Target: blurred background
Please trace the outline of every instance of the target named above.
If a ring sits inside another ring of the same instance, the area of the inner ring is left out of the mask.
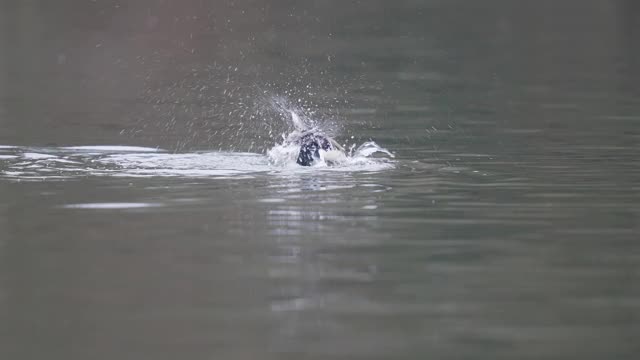
[[[640,354],[640,245],[638,241],[640,214],[640,3],[632,0],[486,1],[458,0],[334,1],[0,0],[0,145],[48,148],[77,145],[124,145],[157,147],[180,153],[219,150],[266,152],[288,125],[269,104],[277,96],[338,126],[337,137],[359,143],[371,138],[397,154],[393,171],[335,174],[262,174],[246,179],[80,177],[69,181],[22,181],[0,177],[0,357],[4,359],[284,359],[603,359],[637,359]],[[73,207],[69,204],[144,203],[154,206]],[[9,165],[0,162],[0,174],[10,172]]]
[[[560,128],[579,122],[583,127],[597,126],[607,133],[618,132],[625,122],[601,117],[635,114],[639,62],[637,45],[638,7],[634,1],[544,1],[533,4],[493,1],[476,4],[470,1],[347,1],[272,2],[250,1],[138,1],[134,3],[99,0],[50,2],[4,0],[1,13],[0,134],[3,143],[23,145],[125,143],[206,149],[223,141],[207,136],[217,129],[232,127],[243,121],[254,125],[245,136],[254,140],[267,119],[259,117],[255,108],[264,92],[312,102],[320,107],[346,111],[341,121],[355,123],[347,129],[357,133],[375,126],[392,129],[396,122],[412,116],[411,125],[420,128],[457,124],[470,114],[491,117],[483,132],[495,126],[511,126]]]

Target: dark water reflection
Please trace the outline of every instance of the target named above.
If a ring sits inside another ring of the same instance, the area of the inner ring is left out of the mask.
[[[341,138],[372,139],[397,153],[396,168],[377,172],[257,173],[245,179],[80,176],[64,181],[8,178],[8,162],[0,156],[0,288],[0,359],[211,359],[353,359],[558,359],[635,359],[639,356],[640,312],[640,168],[639,7],[635,1],[566,1],[560,2],[462,1],[272,2],[140,1],[2,1],[0,5],[0,145],[47,146],[115,144],[158,147],[182,151],[216,148],[261,151],[270,147],[281,126],[263,103],[273,93],[314,103],[324,116],[340,118]]]

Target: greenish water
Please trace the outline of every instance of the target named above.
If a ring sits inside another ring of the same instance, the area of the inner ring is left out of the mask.
[[[22,359],[637,359],[640,328],[640,108],[639,61],[640,7],[633,1],[544,1],[527,4],[505,1],[213,2],[17,1],[0,1],[0,211],[0,359]],[[371,139],[396,154],[394,159],[375,158],[349,167],[302,169],[273,166],[265,155],[288,129],[280,114],[282,102],[310,114],[342,143],[359,144]]]

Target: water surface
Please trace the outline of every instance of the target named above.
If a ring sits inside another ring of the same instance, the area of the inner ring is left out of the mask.
[[[532,3],[491,1],[243,2],[164,1],[146,0],[133,4],[110,1],[2,1],[0,7],[0,315],[0,357],[10,359],[598,359],[636,359],[640,353],[640,243],[640,126],[639,52],[640,10],[634,1],[545,1]],[[343,167],[291,168],[270,164],[267,154],[290,129],[283,114],[290,106],[302,111],[345,144],[361,144],[371,139],[394,153],[395,159],[373,158],[371,163]]]

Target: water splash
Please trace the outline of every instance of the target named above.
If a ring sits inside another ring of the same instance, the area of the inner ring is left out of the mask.
[[[358,171],[368,167],[372,170],[380,170],[393,167],[395,162],[391,159],[395,157],[391,152],[372,141],[363,144],[356,149],[348,153],[337,150],[329,151],[320,150],[320,157],[311,168],[319,169],[348,170]],[[268,151],[267,156],[271,165],[277,168],[301,168],[296,162],[300,149],[299,145],[294,143],[289,140],[285,140]],[[388,157],[372,157],[377,153],[387,155]]]
[[[386,149],[381,147],[373,141],[368,141],[359,146],[356,150],[352,152],[352,157],[368,157],[374,154],[379,153],[384,154],[392,158],[395,158],[395,155]]]
[[[282,133],[282,140],[266,152],[270,162],[275,166],[287,168],[298,166],[296,160],[299,155],[300,147],[297,141],[304,132],[314,132],[333,137],[335,127],[331,126],[334,122],[323,123],[306,116],[304,112],[298,113],[299,109],[286,108],[287,102],[275,101],[281,113],[289,112],[286,117],[290,122],[293,130],[287,134]],[[319,150],[320,157],[313,167],[340,167],[349,168],[350,166],[368,164],[373,165],[392,164],[391,158],[395,158],[394,154],[372,141],[368,141],[358,146],[352,143],[348,151],[343,150],[348,147],[332,139],[335,149],[330,151]],[[375,153],[386,156],[388,158],[372,157]]]
[[[272,143],[265,154],[231,151],[171,153],[163,149],[129,146],[80,146],[43,148],[0,146],[0,178],[19,180],[37,180],[66,179],[91,176],[138,177],[185,177],[238,178],[254,177],[260,174],[281,174],[324,170],[352,172],[365,171],[378,171],[394,167],[394,154],[371,140],[358,146],[334,143],[335,150],[320,152],[320,159],[311,167],[302,167],[295,163],[301,147],[295,143],[302,133],[312,131],[334,137],[338,128],[336,120],[313,117],[314,111],[308,111],[281,97],[269,97],[267,103],[282,123],[279,140],[273,126],[264,136]]]
[[[310,168],[297,165],[295,159],[298,149],[290,146],[277,145],[270,151],[270,155],[241,152],[207,152],[171,153],[158,149],[127,147],[104,147],[100,146],[76,148],[60,147],[51,148],[5,147],[0,149],[0,179],[19,181],[45,181],[56,180],[60,181],[88,177],[125,177],[138,178],[169,177],[186,178],[239,179],[254,178],[258,176],[276,176],[325,170],[349,172],[371,171],[380,171],[394,167],[393,163],[384,159],[375,159],[357,155],[347,157],[343,163],[330,166],[323,160],[322,165],[314,166]]]

